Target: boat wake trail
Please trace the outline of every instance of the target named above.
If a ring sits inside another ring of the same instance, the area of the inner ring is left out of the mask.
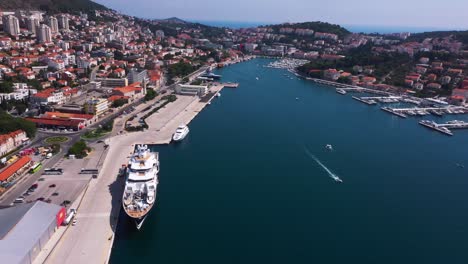
[[[341,178],[339,178],[339,176],[334,173],[329,169],[317,158],[306,148],[304,148],[307,155],[311,158],[327,172],[329,176],[330,177],[337,182],[341,183],[343,182]]]

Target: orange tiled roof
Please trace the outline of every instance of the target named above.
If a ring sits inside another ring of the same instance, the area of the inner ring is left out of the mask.
[[[94,117],[93,115],[85,114],[66,113],[58,112],[46,112],[43,116],[44,118],[48,118],[67,119],[74,119],[72,118],[79,119],[85,119],[90,120],[88,119],[93,119]]]
[[[130,97],[126,96],[113,95],[109,97],[108,100],[110,102],[111,102],[121,99],[127,99]]]
[[[9,166],[4,170],[1,172],[0,173],[0,181],[4,181],[8,179],[10,177],[17,171],[22,168],[31,161],[31,158],[28,156],[22,156],[21,158],[14,163]]]

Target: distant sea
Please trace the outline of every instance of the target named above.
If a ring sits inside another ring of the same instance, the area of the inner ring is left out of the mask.
[[[468,30],[466,29],[454,29],[444,28],[428,27],[394,26],[363,25],[344,25],[342,26],[354,33],[378,33],[385,34],[390,33],[407,32],[416,33],[433,31],[456,30]],[[207,25],[217,27],[226,27],[235,29],[244,28],[255,27],[265,25],[277,24],[279,22],[246,22],[224,21],[202,21],[199,20],[195,21],[191,21]]]

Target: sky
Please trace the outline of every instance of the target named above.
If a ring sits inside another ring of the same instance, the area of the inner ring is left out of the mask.
[[[344,25],[411,27],[421,27],[439,29],[468,29],[468,0],[462,0],[338,0],[230,0],[100,0],[93,0],[96,2],[126,14],[146,18],[159,18],[178,17],[186,20],[205,21],[227,21],[273,23],[315,21],[321,21]]]

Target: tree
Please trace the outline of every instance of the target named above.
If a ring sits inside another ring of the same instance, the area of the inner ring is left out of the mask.
[[[352,84],[352,82],[350,78],[346,77],[339,77],[337,81],[339,83],[348,84]]]
[[[0,134],[3,134],[11,132],[18,130],[22,130],[26,132],[28,137],[32,138],[35,136],[36,132],[36,127],[35,123],[32,122],[18,117],[13,117],[7,113],[3,111],[0,111]]]
[[[86,142],[83,140],[81,140],[77,142],[69,149],[68,154],[69,155],[76,155],[74,156],[78,158],[82,158],[86,157],[91,148],[87,146]]]
[[[18,115],[22,115],[26,110],[28,108],[26,104],[20,103],[21,104],[17,104],[15,107],[16,111],[17,111]]]
[[[166,60],[172,60],[174,57],[175,56],[171,54],[168,54],[164,55],[163,59]]]
[[[150,88],[149,89],[148,87],[147,92],[144,99],[146,100],[144,101],[149,101],[153,99],[158,95],[157,92]]]
[[[116,100],[112,103],[112,107],[115,108],[117,108],[122,106],[126,104],[127,102],[128,104],[128,99],[122,98]]]
[[[0,93],[12,93],[14,91],[13,84],[11,81],[6,81],[1,83],[0,84]]]

